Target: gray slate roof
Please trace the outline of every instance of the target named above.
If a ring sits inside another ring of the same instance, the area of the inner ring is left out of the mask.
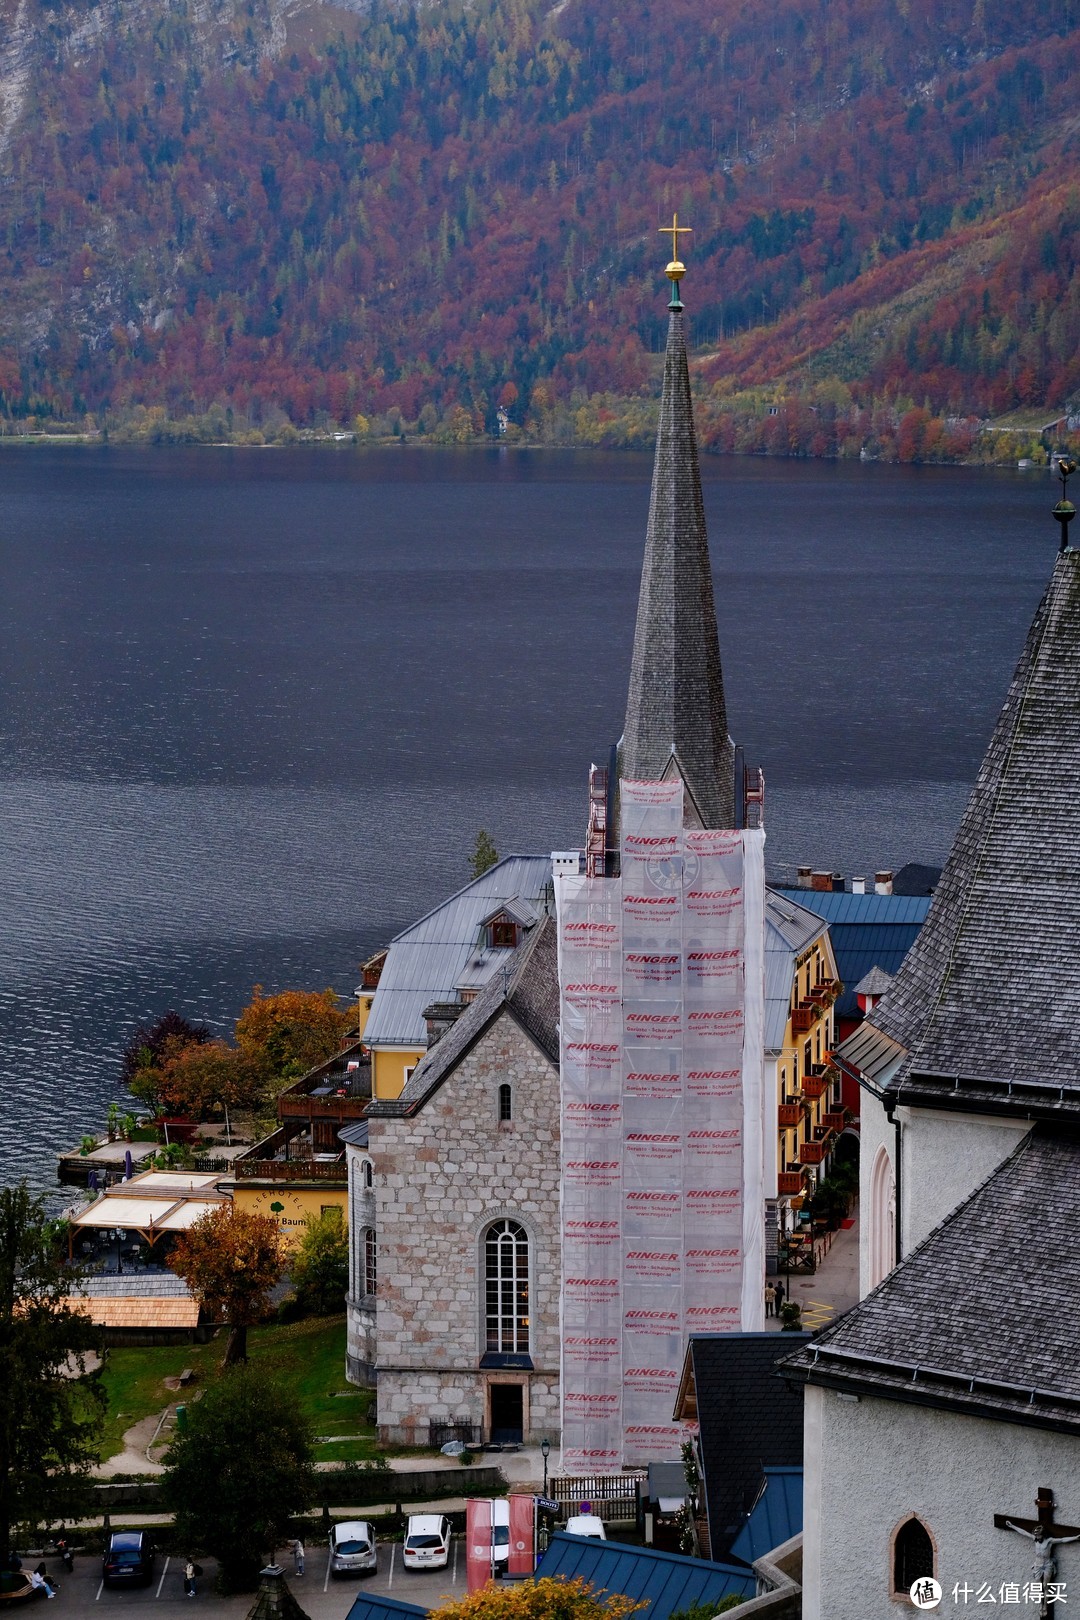
[[[892,982],[893,976],[875,963],[854,987],[855,993],[859,995],[879,997],[884,994]]]
[[[917,1404],[938,1405],[1033,1426],[1080,1430],[1080,1359],[1077,1355],[1076,1211],[1080,1204],[1080,1138],[1058,1126],[1039,1125],[973,1194],[946,1218],[866,1299],[784,1364],[784,1370],[812,1382]]]
[[[374,1101],[367,1110],[369,1116],[399,1117],[416,1113],[449,1076],[501,1012],[507,1010],[556,1066],[559,1061],[559,998],[556,922],[545,916],[516,952],[501,953],[509,959],[508,971],[495,973],[472,1003],[420,1061],[397,1099]]]
[[[1036,614],[966,811],[920,935],[869,1022],[908,1053],[893,1081],[904,1101],[990,1107],[1026,1113],[1080,1113],[1080,928],[1076,924],[1076,896],[1080,867],[1080,552],[1070,548],[1060,556]]]
[[[551,856],[510,855],[397,935],[391,942],[364,1034],[364,1044],[422,1048],[427,1040],[423,1011],[430,1002],[452,999],[459,983],[482,984],[513,955],[511,949],[479,950],[480,924],[508,902],[526,901],[533,910],[541,910],[541,897],[551,877]]]
[[[188,1286],[182,1278],[169,1271],[158,1272],[142,1270],[136,1273],[110,1274],[97,1273],[83,1277],[78,1286],[78,1292],[97,1298],[187,1298],[191,1296]]]
[[[734,757],[727,722],[709,554],[690,393],[682,309],[670,313],[651,498],[622,749],[621,774],[628,779],[660,780],[678,769],[704,827],[733,826]]]
[[[765,909],[765,1051],[771,1053],[781,1050],[790,1008],[796,958],[812,943],[827,932],[827,924],[817,915],[789,898],[767,889]]]

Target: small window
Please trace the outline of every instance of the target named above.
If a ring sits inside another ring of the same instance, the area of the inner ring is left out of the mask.
[[[373,1184],[373,1166],[371,1160],[365,1160],[363,1164],[363,1182],[364,1188],[370,1190]]]
[[[519,943],[518,934],[518,926],[511,921],[503,919],[492,922],[489,928],[491,948],[506,948],[515,949]]]
[[[320,1214],[321,1218],[329,1218],[335,1220],[339,1223],[342,1221],[343,1215],[342,1207],[338,1204],[324,1205],[320,1207]]]
[[[374,1229],[369,1228],[364,1230],[364,1293],[369,1296],[377,1293],[377,1250],[376,1233]]]
[[[934,1576],[934,1552],[932,1540],[927,1530],[918,1518],[913,1516],[904,1523],[897,1532],[894,1541],[893,1572],[893,1589],[895,1593],[906,1595],[915,1581],[922,1578]]]
[[[509,1083],[501,1083],[498,1089],[498,1117],[500,1122],[506,1122],[512,1120],[512,1089]]]

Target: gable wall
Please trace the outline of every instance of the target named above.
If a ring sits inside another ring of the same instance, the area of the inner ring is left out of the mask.
[[[486,1387],[493,1376],[479,1371],[483,1351],[481,1237],[491,1221],[505,1215],[521,1222],[529,1234],[533,1373],[504,1375],[525,1382],[526,1429],[555,1433],[558,1425],[559,1308],[559,1095],[557,1070],[507,1013],[503,1013],[414,1118],[371,1118],[369,1141],[375,1165],[378,1248],[377,1349],[378,1420],[381,1435],[391,1444],[426,1444],[429,1421],[463,1421],[482,1426],[486,1420]],[[498,1086],[505,1081],[513,1087],[513,1120],[498,1122]]]
[[[937,1576],[946,1591],[939,1613],[988,1612],[971,1597],[952,1602],[953,1583],[990,1584],[1000,1605],[1000,1584],[1031,1582],[1032,1545],[1021,1536],[994,1528],[994,1512],[1034,1517],[1036,1489],[1045,1483],[1054,1490],[1057,1523],[1080,1524],[1080,1437],[871,1398],[841,1399],[834,1391],[808,1386],[805,1392],[805,1495],[803,1620],[884,1620],[916,1610],[891,1596],[890,1539],[896,1526],[913,1512],[922,1519],[938,1550]],[[1058,1579],[1080,1588],[1080,1545],[1060,1549]],[[1036,1614],[1036,1606],[1022,1601],[1015,1613]]]

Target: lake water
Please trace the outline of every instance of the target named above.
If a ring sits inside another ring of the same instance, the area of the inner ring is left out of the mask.
[[[648,501],[649,455],[576,452],[377,450],[112,450],[10,448],[0,462],[0,1172],[51,1185],[54,1153],[100,1123],[117,1086],[118,1051],[130,1026],[172,1006],[225,1031],[254,985],[353,988],[361,958],[467,879],[466,859],[482,825],[502,852],[574,847],[582,842],[588,766],[621,731]],[[784,877],[803,861],[853,873],[944,856],[1057,546],[1046,474],[709,459],[703,464],[731,731],[766,772],[769,873]]]

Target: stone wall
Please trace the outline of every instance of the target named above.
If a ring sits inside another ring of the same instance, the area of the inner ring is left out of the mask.
[[[349,1290],[346,1299],[347,1334],[346,1377],[351,1382],[366,1385],[374,1384],[376,1349],[376,1297],[366,1289],[365,1262],[365,1232],[376,1227],[376,1206],[373,1182],[373,1162],[369,1152],[347,1144],[350,1252]]]
[[[384,1443],[427,1445],[429,1423],[459,1422],[487,1432],[490,1422],[490,1383],[522,1383],[525,1433],[557,1435],[559,1414],[559,1099],[557,1070],[505,1009],[434,1094],[409,1118],[372,1118],[369,1149],[376,1165],[375,1188],[378,1247],[377,1376],[379,1433]],[[490,1224],[504,1216],[521,1223],[530,1241],[530,1350],[534,1371],[483,1372],[483,1237]],[[505,1082],[512,1087],[512,1119],[500,1123],[498,1089]]]

